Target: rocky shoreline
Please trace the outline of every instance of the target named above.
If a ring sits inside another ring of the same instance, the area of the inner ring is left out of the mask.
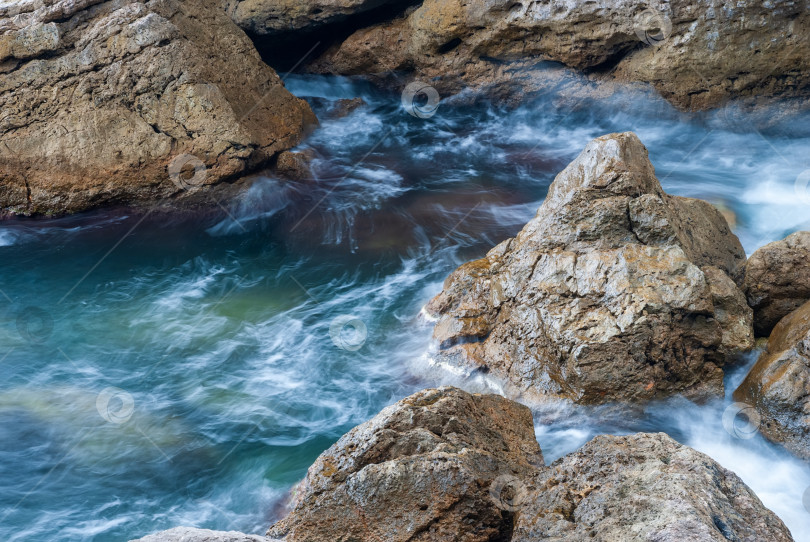
[[[270,0],[230,0],[226,3],[234,20],[258,40],[276,44],[294,43],[303,55],[308,43],[324,42],[319,57],[304,62],[305,71],[349,75],[370,75],[378,81],[396,85],[405,77],[424,79],[444,94],[470,92],[513,101],[563,85],[574,100],[613,92],[619,84],[648,84],[682,110],[705,110],[739,97],[762,103],[768,97],[807,97],[807,28],[810,21],[810,8],[803,2],[783,1],[767,4],[752,2],[724,2],[712,4],[686,1],[651,3],[629,0],[585,3],[504,1],[491,2],[447,0],[402,1],[310,0],[286,11],[281,3]],[[572,74],[585,74],[585,80],[575,81]]]
[[[804,277],[810,272],[810,254],[802,233],[761,249],[748,260],[720,212],[705,202],[664,194],[642,143],[630,132],[596,138],[555,180],[538,214],[517,236],[498,245],[483,259],[465,264],[447,278],[443,290],[426,308],[438,318],[433,334],[442,360],[501,381],[508,396],[534,402],[550,398],[585,404],[634,405],[678,394],[700,402],[723,394],[723,368],[754,347],[755,329],[766,329],[774,311],[756,311],[747,304],[804,304],[780,320],[762,357],[734,395],[743,408],[756,409],[764,422],[753,429],[804,458],[810,455],[805,399],[810,393],[810,299],[802,288],[785,290],[791,279],[768,283],[760,262],[768,258],[792,262],[791,276]],[[270,527],[267,537],[180,528],[148,536],[139,542],[269,540],[292,542],[453,540],[472,542],[556,540],[794,540],[785,526],[734,473],[662,433],[597,437],[580,449],[546,466],[535,436],[531,410],[500,395],[473,395],[453,387],[421,391],[396,403],[342,437],[310,467],[307,477],[293,489],[287,517]]]
[[[30,0],[0,6],[0,188],[0,212],[26,215],[71,213],[109,205],[159,202],[192,196],[206,187],[234,179],[272,162],[277,154],[296,145],[317,122],[307,103],[287,92],[277,74],[261,60],[252,43],[215,3],[207,0],[128,2],[58,0],[44,3]]]
[[[289,516],[269,528],[267,537],[181,527],[142,538],[135,542],[329,541],[356,540],[381,542],[430,541],[498,542],[548,540],[656,540],[669,541],[698,540],[793,541],[788,529],[735,475],[704,455],[679,444],[663,433],[597,437],[577,451],[545,467],[527,408],[496,395],[474,395],[449,387],[421,391],[383,410],[377,417],[347,433],[310,467],[307,478],[295,488]]]
[[[737,99],[748,111],[769,102],[807,98],[807,29],[810,9],[801,2],[781,1],[767,7],[750,2],[713,6],[684,2],[651,7],[635,1],[550,6],[521,2],[469,3],[441,0],[359,0],[288,2],[265,0],[85,0],[21,0],[0,6],[0,215],[61,215],[105,206],[197,202],[214,186],[232,182],[262,168],[274,166],[280,153],[299,144],[318,122],[307,104],[285,90],[282,79],[261,59],[257,46],[274,63],[303,71],[364,77],[400,90],[419,78],[445,97],[517,103],[539,93],[553,92],[572,108],[586,99],[601,99],[633,85],[649,86],[683,110],[707,110]],[[805,101],[794,101],[789,110],[806,109]],[[739,129],[740,120],[728,119],[728,124]]]
[[[755,431],[804,460],[810,459],[810,232],[798,232],[759,249],[749,258],[722,213],[708,202],[665,193],[644,145],[632,131],[595,138],[555,179],[537,214],[518,234],[452,272],[424,312],[435,319],[433,361],[497,382],[503,395],[472,394],[452,386],[423,390],[401,400],[343,436],[320,456],[290,494],[286,517],[270,526],[266,536],[180,527],[141,538],[140,542],[267,541],[516,542],[584,540],[671,541],[694,540],[793,541],[787,528],[731,470],[662,433],[598,436],[577,450],[546,466],[529,405],[554,401],[632,409],[678,395],[699,404],[725,396],[724,377],[761,338],[768,345],[732,397]],[[106,207],[213,204],[243,191],[248,174],[270,167],[287,182],[312,182],[308,152],[295,150],[319,124],[310,104],[289,92],[270,62],[302,72],[360,77],[400,91],[415,80],[427,81],[420,89],[471,100],[514,104],[552,90],[573,109],[583,99],[599,99],[629,88],[652,88],[680,111],[706,111],[732,103],[751,110],[785,100],[806,111],[810,90],[809,4],[795,1],[649,4],[632,0],[574,3],[431,0],[18,0],[0,5],[0,216],[58,216]],[[337,118],[366,105],[358,98],[335,101],[323,116]]]

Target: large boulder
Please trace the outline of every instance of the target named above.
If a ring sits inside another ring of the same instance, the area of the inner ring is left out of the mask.
[[[668,195],[661,188],[644,146],[632,132],[596,138],[554,181],[536,216],[515,238],[504,241],[489,252],[485,258],[462,265],[446,279],[443,291],[426,305],[427,312],[438,319],[434,331],[438,360],[486,373],[506,383],[507,394],[535,400],[556,396],[584,404],[617,401],[641,402],[680,393],[696,400],[723,395],[723,368],[737,353],[753,347],[752,312],[732,278],[739,275],[745,260],[744,250],[720,213],[707,202]]]
[[[743,288],[749,304],[754,310],[754,327],[758,336],[768,336],[779,321],[810,299],[810,232],[803,231],[792,234],[783,240],[771,243],[754,252],[746,264]]]
[[[99,0],[22,0],[0,5],[0,211],[30,214],[73,212],[104,204],[153,201],[191,191],[235,177],[270,161],[279,152],[298,144],[308,126],[316,121],[307,103],[289,94],[275,72],[263,63],[248,37],[224,14],[217,0],[163,0],[106,2]]]
[[[551,61],[588,74],[594,80],[651,83],[666,98],[683,109],[705,109],[719,104],[731,97],[787,94],[806,96],[810,74],[805,30],[810,24],[808,3],[785,0],[770,2],[723,0],[717,3],[677,0],[656,5],[643,0],[626,0],[590,2],[536,2],[504,0],[425,0],[415,9],[405,10],[398,17],[359,29],[310,64],[310,70],[346,74],[371,74],[411,71],[443,92],[457,92],[465,88],[494,90],[490,87],[512,86],[514,91],[536,91],[559,72],[548,68]]]
[[[793,540],[787,528],[733,472],[727,470],[705,455],[676,442],[663,433],[641,434],[626,436],[598,436],[579,450],[562,458],[540,473],[524,490],[523,505],[519,511],[512,540],[516,542],[544,541],[563,542],[584,540],[638,542],[730,541],[749,542],[765,541],[782,542]]]
[[[793,453],[805,459],[810,459],[810,301],[780,321],[771,334],[767,348],[734,394],[735,401],[753,406],[761,416],[758,422],[759,431],[771,441],[782,444]]]
[[[268,536],[285,537],[287,542],[331,542],[342,540],[401,542],[417,540],[424,542],[435,541],[481,542],[508,539],[513,523],[512,513],[498,506],[490,493],[493,482],[528,476],[543,465],[542,455],[534,435],[532,416],[528,408],[496,395],[472,395],[454,388],[446,387],[419,392],[385,409],[373,419],[353,429],[317,459],[296,491],[290,514],[269,529]]]

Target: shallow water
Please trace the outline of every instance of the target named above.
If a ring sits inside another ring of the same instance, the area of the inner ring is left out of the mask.
[[[0,540],[124,540],[179,524],[262,533],[278,514],[280,500],[316,457],[345,431],[417,389],[447,383],[481,387],[427,364],[430,326],[417,316],[449,272],[519,230],[533,216],[554,176],[596,135],[633,129],[647,146],[665,190],[714,201],[735,217],[735,229],[748,251],[810,225],[810,199],[796,180],[810,165],[810,143],[803,118],[756,133],[720,117],[683,116],[649,95],[629,95],[574,111],[556,108],[550,96],[514,111],[478,106],[441,107],[427,120],[406,114],[397,97],[344,79],[292,77],[286,83],[297,95],[336,98],[363,96],[370,106],[340,120],[327,120],[306,145],[317,152],[316,181],[294,184],[263,177],[226,212],[191,217],[109,211],[55,220],[0,222],[0,354],[4,377],[0,386]],[[736,439],[722,427],[728,400],[700,408],[680,400],[652,407],[639,419],[618,420],[576,408],[537,411],[537,435],[548,461],[578,448],[595,434],[659,430],[710,455],[742,477],[789,526],[797,540],[810,540],[810,514],[801,503],[810,478],[807,466],[759,438]],[[729,375],[730,387],[744,375],[744,366]]]

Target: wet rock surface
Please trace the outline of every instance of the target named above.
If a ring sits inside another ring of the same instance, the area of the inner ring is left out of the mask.
[[[807,35],[804,31],[810,24],[810,12],[804,3],[785,0],[769,4],[748,1],[713,4],[690,2],[672,2],[656,6],[637,0],[606,2],[495,2],[448,0],[427,0],[383,22],[358,28],[350,37],[336,43],[308,68],[323,73],[378,75],[405,72],[429,82],[445,94],[469,89],[495,97],[512,94],[546,92],[551,88],[572,84],[555,63],[588,75],[589,81],[650,83],[667,99],[680,108],[698,110],[716,106],[731,98],[760,96],[807,96]],[[603,91],[584,84],[575,92],[593,96]]]
[[[771,441],[782,444],[793,453],[805,459],[810,459],[810,301],[779,322],[771,334],[767,348],[740,386],[733,394],[736,401],[755,407],[761,419],[754,421],[763,435]]]
[[[472,395],[457,389],[447,387],[419,392],[385,409],[373,419],[355,428],[319,457],[295,491],[290,515],[270,528],[267,535],[283,537],[289,542],[332,542],[336,540],[421,541],[486,541],[509,540],[513,519],[511,513],[500,509],[490,496],[490,486],[499,477],[520,477],[528,475],[543,465],[542,453],[535,439],[531,413],[528,408],[496,395]]]
[[[489,374],[505,384],[506,394],[536,400],[563,397],[580,403],[641,402],[678,393],[697,400],[723,395],[723,366],[753,346],[752,312],[731,277],[739,276],[745,260],[743,249],[719,212],[706,202],[667,195],[662,190],[643,145],[633,133],[611,134],[592,141],[574,162],[557,176],[535,218],[514,238],[502,242],[481,259],[462,265],[445,280],[444,290],[425,307],[438,321],[434,330],[438,361]]]
[[[443,541],[531,542],[545,540],[649,541],[680,542],[685,540],[792,541],[787,528],[736,475],[703,454],[678,443],[663,433],[596,437],[580,449],[546,467],[534,436],[531,413],[527,408],[497,395],[473,395],[452,387],[423,390],[387,408],[370,421],[356,427],[318,458],[301,484],[293,491],[291,514],[271,527],[267,534],[287,541]],[[249,535],[180,528],[145,537],[140,542],[238,542],[283,540]]]
[[[703,454],[679,444],[663,433],[651,434],[640,433],[628,436],[597,436],[578,451],[559,459],[526,485],[512,540],[516,542],[589,540],[604,541],[658,541],[662,542],[703,541],[791,541],[791,534],[779,518],[764,506],[752,491],[734,474]]]
[[[27,214],[75,212],[107,204],[160,201],[237,177],[268,162],[279,152],[296,145],[316,119],[306,103],[287,92],[278,76],[261,59],[247,36],[227,17],[216,0],[84,1],[61,0],[25,1],[0,6],[0,181],[0,211]]]
[[[780,320],[810,300],[810,232],[799,231],[782,240],[771,243],[755,251],[746,264],[743,288],[749,304],[754,310],[754,327],[758,336],[768,336]]]

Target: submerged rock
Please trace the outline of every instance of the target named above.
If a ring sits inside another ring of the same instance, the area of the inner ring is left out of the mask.
[[[419,392],[385,409],[373,419],[353,429],[317,459],[296,491],[290,514],[270,528],[268,536],[286,537],[287,542],[331,542],[345,540],[400,542],[416,540],[437,542],[451,540],[462,542],[509,540],[513,519],[511,513],[500,509],[490,495],[491,484],[497,479],[509,480],[530,474],[543,464],[542,454],[535,439],[531,412],[528,408],[496,395],[472,395],[454,388],[445,387]]]
[[[771,334],[767,348],[740,386],[734,393],[735,400],[755,407],[760,415],[759,431],[771,441],[782,444],[793,453],[805,459],[810,459],[810,301],[780,321]]]
[[[743,288],[749,304],[754,310],[754,327],[758,336],[768,336],[779,321],[810,299],[810,232],[800,231],[789,236],[785,239],[768,244],[755,252],[746,264]]]
[[[462,265],[445,280],[444,289],[425,309],[439,319],[434,330],[439,360],[490,374],[507,383],[506,393],[536,399],[560,396],[580,403],[639,402],[679,393],[696,400],[723,394],[723,368],[737,353],[753,347],[752,312],[731,277],[738,276],[745,261],[744,250],[720,213],[707,202],[667,195],[658,182],[644,146],[633,133],[605,135],[589,143],[583,152],[556,178],[535,218],[515,237],[494,247],[485,258]]]
[[[304,151],[295,152],[291,151],[285,151],[279,154],[274,169],[275,173],[285,178],[292,180],[301,181],[311,180],[315,177],[311,168],[311,163],[316,156],[313,150],[308,149]]]
[[[699,2],[668,2],[657,6],[641,0],[621,0],[609,2],[557,2],[425,0],[414,9],[402,9],[399,16],[371,26],[361,26],[348,38],[340,40],[308,68],[313,71],[343,74],[376,74],[409,71],[444,92],[454,93],[470,88],[498,95],[505,87],[516,93],[544,90],[551,78],[563,84],[557,71],[547,66],[556,62],[589,75],[592,81],[650,82],[667,99],[683,109],[705,109],[722,103],[730,97],[788,95],[807,96],[810,68],[805,30],[810,24],[810,11],[805,3],[782,0],[770,3],[748,1],[711,3]]]
[[[24,0],[0,5],[0,167],[0,211],[30,214],[73,212],[105,204],[154,201],[232,178],[270,161],[279,152],[298,144],[308,126],[316,121],[307,103],[289,94],[274,71],[263,63],[249,39],[222,11],[217,0],[164,0],[104,2],[97,0]],[[196,174],[188,181],[182,172],[194,168]]]
[[[707,456],[676,442],[663,433],[653,434],[640,433],[628,436],[598,436],[577,451],[558,460],[527,484],[525,504],[518,513],[512,542],[548,541],[561,542],[588,540],[633,542],[736,541],[792,541],[791,534],[781,520],[763,505],[753,492],[732,472],[725,469]]]

